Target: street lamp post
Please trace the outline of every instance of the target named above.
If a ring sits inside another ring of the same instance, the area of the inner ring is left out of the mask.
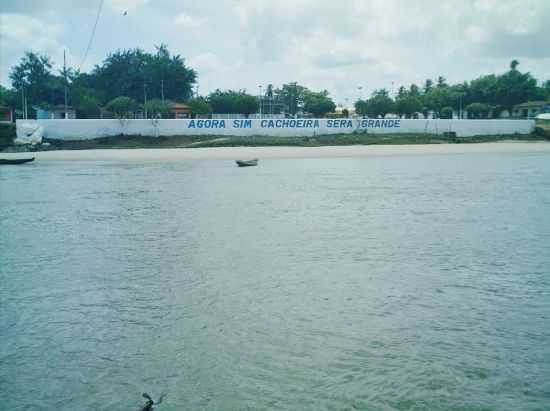
[[[262,117],[262,85],[259,85],[259,112],[260,120]]]
[[[362,100],[362,91],[363,87],[362,86],[358,86],[358,90],[359,100]]]

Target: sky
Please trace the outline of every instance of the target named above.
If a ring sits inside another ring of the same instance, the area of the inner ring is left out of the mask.
[[[109,53],[122,49],[139,47],[152,53],[161,42],[167,44],[170,51],[183,57],[186,64],[198,72],[199,94],[204,95],[216,89],[243,89],[256,95],[270,83],[276,87],[293,80],[313,90],[327,89],[337,104],[352,105],[357,98],[369,96],[374,89],[384,88],[396,92],[400,85],[422,84],[426,78],[436,79],[441,74],[451,83],[474,79],[482,74],[506,72],[512,59],[520,60],[520,71],[529,71],[540,80],[550,80],[550,0],[424,0],[420,1],[388,0],[103,0],[96,32],[88,54],[84,60],[101,0],[0,0],[0,84],[10,86],[9,72],[27,49],[48,54],[59,69],[63,63],[63,50],[67,50],[67,65],[86,71],[101,63]]]

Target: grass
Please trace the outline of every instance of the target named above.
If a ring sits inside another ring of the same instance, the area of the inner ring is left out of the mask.
[[[550,140],[550,125],[543,124],[538,126],[534,133],[527,135],[516,134],[508,135],[464,137],[415,133],[407,134],[374,134],[362,133],[319,135],[314,137],[225,136],[220,135],[202,136],[183,135],[179,136],[155,137],[132,135],[122,135],[99,138],[91,140],[72,141],[44,139],[49,145],[38,146],[32,149],[45,150],[74,150],[97,149],[164,148],[232,147],[286,146],[303,147],[362,145],[434,144],[454,144],[492,142],[506,140],[529,141]],[[12,130],[7,130],[5,140],[4,149],[11,144]],[[24,151],[29,148],[11,146],[8,150]]]
[[[121,135],[90,140],[74,141],[47,140],[50,144],[49,149],[60,150],[74,150],[110,148],[114,149],[123,148],[186,148],[209,147],[276,146],[314,147],[325,146],[364,145],[428,144],[434,144],[453,143],[451,144],[490,142],[505,140],[529,141],[546,140],[550,141],[550,131],[540,130],[539,132],[528,135],[521,135],[517,134],[511,135],[460,137],[425,134],[373,134],[361,133],[321,135],[313,137],[298,137],[238,136],[184,136],[152,137],[133,135]]]

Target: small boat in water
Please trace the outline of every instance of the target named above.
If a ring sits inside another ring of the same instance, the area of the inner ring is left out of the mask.
[[[237,165],[240,167],[246,167],[253,166],[257,166],[258,162],[258,159],[252,159],[250,160],[236,160]]]
[[[0,165],[13,165],[22,164],[30,162],[32,162],[36,159],[33,157],[32,158],[12,159],[0,159]]]

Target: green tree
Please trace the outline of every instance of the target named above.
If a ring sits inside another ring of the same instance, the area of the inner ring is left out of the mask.
[[[466,108],[468,115],[469,118],[477,119],[486,118],[488,114],[490,109],[488,105],[487,104],[479,103],[470,103]]]
[[[113,113],[119,118],[127,118],[129,114],[135,110],[136,106],[136,102],[132,98],[125,96],[119,96],[110,101],[107,105],[106,108],[109,112]]]
[[[76,106],[77,118],[99,118],[101,109],[99,101],[95,98],[91,96],[85,95],[79,100],[78,106]]]
[[[366,100],[359,100],[354,103],[354,105],[356,114],[360,115],[361,116],[367,116],[369,112],[368,101]]]
[[[199,98],[191,99],[187,103],[190,107],[193,117],[198,116],[210,115],[213,111],[212,107],[205,98],[201,97],[197,97]]]
[[[215,113],[236,114],[244,114],[247,116],[258,111],[259,107],[258,99],[254,96],[250,95],[243,91],[237,91],[231,90],[223,91],[218,89],[208,96],[208,101]]]
[[[430,79],[426,79],[424,85],[423,90],[424,94],[426,94],[430,92],[433,87],[433,81]]]
[[[395,110],[395,104],[393,100],[389,97],[389,92],[385,89],[380,89],[374,91],[371,98],[368,100],[367,111],[369,116],[374,117],[380,117],[385,118],[386,114],[390,113]]]
[[[164,116],[169,112],[169,108],[167,104],[159,99],[151,99],[146,102],[143,106],[144,111],[147,113],[147,118],[156,118]]]
[[[410,118],[416,113],[422,111],[422,104],[419,98],[410,95],[406,95],[403,97],[397,99],[395,106],[396,113],[401,116],[405,116],[406,118]]]
[[[148,99],[161,98],[164,92],[164,99],[185,101],[192,96],[192,87],[196,80],[196,72],[185,65],[183,58],[179,55],[172,56],[165,45],[160,45],[155,54],[147,53],[140,49],[120,50],[109,55],[102,64],[95,67],[91,74],[91,85],[95,88],[105,91],[107,101],[119,95],[126,95],[137,101],[143,101],[145,93]]]
[[[441,109],[441,118],[444,119],[452,119],[453,113],[453,108],[449,106],[446,106]]]
[[[16,91],[12,89],[8,89],[0,85],[0,106],[6,106],[11,108],[15,108],[17,103],[17,93]]]
[[[19,91],[22,90],[27,98],[28,104],[38,104],[51,100],[51,95],[50,91],[53,77],[51,72],[52,64],[50,57],[44,54],[40,54],[30,51],[26,51],[19,63],[13,67],[9,76],[11,80],[13,88]],[[49,101],[53,104],[55,102]]]
[[[309,90],[305,87],[300,85],[295,82],[285,84],[280,88],[274,90],[275,99],[278,103],[283,105],[286,109],[286,111],[292,115],[294,115],[303,109],[305,97]]]
[[[304,111],[310,113],[316,117],[322,117],[326,114],[335,110],[336,106],[332,99],[328,96],[329,92],[325,90],[321,92],[307,92],[304,98]]]
[[[247,117],[251,114],[257,112],[259,108],[259,104],[258,100],[255,96],[249,95],[245,93],[241,93],[237,98],[235,104],[235,109],[238,113],[242,113]]]

